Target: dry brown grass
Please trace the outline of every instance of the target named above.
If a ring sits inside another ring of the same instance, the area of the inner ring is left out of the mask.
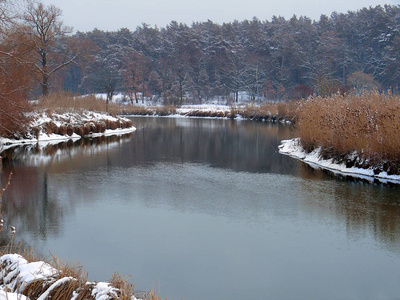
[[[400,163],[400,96],[387,95],[376,92],[371,92],[360,96],[352,95],[335,95],[328,98],[316,97],[311,98],[301,104],[298,111],[298,120],[297,128],[303,145],[307,151],[322,146],[323,155],[327,157],[344,156],[356,151],[366,160],[373,164],[381,164],[387,161],[398,164]]]
[[[94,96],[96,95],[76,96],[69,92],[61,92],[50,94],[49,96],[40,98],[37,109],[45,111],[49,113],[53,112],[60,113],[85,111],[85,110],[103,113],[107,113],[106,101],[101,98]],[[119,115],[152,115],[165,116],[167,115],[176,114],[176,107],[172,105],[148,107],[147,106],[127,104],[129,105],[121,105],[113,103],[109,103],[108,112],[109,113],[114,116]]]
[[[172,105],[167,105],[160,107],[156,107],[155,111],[156,115],[160,116],[164,116],[176,114],[176,106]]]
[[[239,108],[238,113],[243,117],[249,119],[259,120],[260,119],[268,119],[274,116],[277,116],[278,111],[277,107],[277,103],[269,102],[267,102],[260,105],[250,104],[247,105]]]
[[[39,109],[57,112],[57,113],[61,113],[75,111],[82,111],[86,110],[103,113],[107,112],[106,101],[94,95],[88,95],[84,96],[76,95],[70,92],[60,92],[56,93],[53,93],[46,97],[41,97],[37,108]],[[120,105],[113,103],[109,103],[108,112],[112,115],[116,115],[122,112],[124,107]]]
[[[76,300],[94,299],[92,292],[96,285],[94,282],[88,282],[88,274],[84,272],[82,266],[78,265],[72,265],[61,261],[50,253],[50,259],[41,259],[35,255],[30,251],[20,251],[15,247],[11,252],[9,247],[3,249],[1,255],[19,252],[29,262],[43,261],[58,271],[54,275],[44,279],[38,279],[26,285],[21,293],[31,299],[37,299],[53,285],[56,285],[48,295],[46,299],[55,299],[64,300],[71,299],[74,293]],[[116,289],[117,296],[110,294],[110,299],[131,300],[133,295],[136,295],[134,289],[134,285],[128,282],[128,277],[123,277],[117,271],[112,277],[112,279],[108,281],[112,287]],[[160,295],[156,295],[154,290],[144,294],[139,298],[147,300],[161,300]],[[56,283],[60,280],[60,285]]]
[[[176,106],[172,105],[157,106],[153,106],[131,105],[126,105],[124,106],[123,106],[120,113],[126,115],[134,115],[153,116],[153,115],[160,116],[166,116],[176,114]]]
[[[140,115],[144,116],[149,115],[154,115],[155,109],[152,109],[145,106],[135,105],[127,105],[122,108],[121,113],[125,115]]]
[[[288,102],[265,102],[260,105],[256,104],[249,104],[242,107],[234,107],[231,109],[232,115],[240,114],[242,117],[253,120],[270,120],[274,121],[281,120],[287,120],[292,122],[296,122],[297,118],[297,109],[300,101],[290,101]]]

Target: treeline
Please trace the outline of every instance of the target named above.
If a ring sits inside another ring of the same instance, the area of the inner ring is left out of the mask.
[[[280,100],[306,97],[311,94],[326,96],[339,91],[375,89],[398,93],[400,80],[400,6],[385,5],[360,9],[356,12],[334,13],[329,17],[323,14],[317,22],[305,17],[293,17],[288,20],[282,17],[273,17],[271,21],[261,21],[257,19],[218,24],[208,21],[189,25],[172,22],[164,28],[153,27],[143,24],[134,31],[124,28],[114,32],[106,32],[95,29],[89,32],[78,32],[73,37],[85,43],[90,55],[65,70],[62,80],[65,89],[80,93],[103,92],[111,96],[117,91],[122,92],[132,101],[140,101],[143,96],[161,97],[167,104],[181,104],[186,101],[200,102],[217,97],[229,98],[235,101],[243,93],[252,100]]]
[[[400,6],[389,5],[364,8],[356,12],[334,13],[329,17],[323,14],[317,22],[305,17],[293,17],[288,20],[282,17],[274,17],[269,21],[261,21],[257,19],[218,24],[208,21],[189,25],[172,22],[164,28],[153,27],[143,24],[134,31],[124,28],[114,32],[106,32],[95,29],[89,32],[81,32],[71,35],[71,29],[63,25],[60,19],[61,10],[51,5],[47,6],[34,0],[25,0],[26,6],[16,10],[17,1],[0,0],[0,102],[11,109],[0,111],[5,116],[9,116],[15,111],[20,111],[24,104],[19,100],[42,95],[47,96],[51,91],[66,90],[83,94],[94,93],[106,93],[109,101],[116,92],[123,92],[128,100],[135,102],[141,101],[145,97],[160,99],[166,104],[180,105],[186,102],[201,102],[217,98],[235,101],[242,95],[253,101],[299,99],[313,94],[323,96],[354,89],[357,93],[375,89],[400,93]],[[17,128],[19,115],[15,115],[10,120]]]

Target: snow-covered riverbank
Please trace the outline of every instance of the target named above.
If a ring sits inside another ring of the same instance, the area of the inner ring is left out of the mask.
[[[61,114],[53,113],[49,114],[45,112],[39,113],[32,113],[30,116],[31,120],[27,126],[26,132],[15,138],[6,138],[0,137],[0,146],[2,150],[20,144],[52,143],[70,140],[77,140],[83,137],[94,137],[114,135],[121,135],[130,133],[135,131],[136,129],[132,124],[131,120],[121,117],[113,117],[106,114],[102,114],[93,112],[86,111],[82,113],[67,113]]]
[[[43,261],[29,262],[24,258],[17,254],[8,254],[0,257],[1,268],[0,273],[0,300],[9,300],[13,299],[23,300],[36,299],[40,300],[49,299],[58,299],[57,295],[64,299],[95,299],[97,300],[118,299],[121,294],[121,291],[108,282],[80,282],[81,278],[76,278],[69,276],[64,276],[62,271],[55,268]],[[131,294],[131,300],[138,300],[135,296]]]
[[[339,164],[334,162],[334,159],[321,159],[321,148],[317,148],[313,151],[309,153],[306,152],[301,145],[299,138],[281,141],[281,145],[279,147],[279,152],[282,154],[287,155],[300,160],[308,164],[312,167],[325,169],[337,174],[354,177],[371,181],[376,180],[385,183],[389,182],[393,183],[400,184],[400,175],[390,175],[386,172],[382,171],[377,173],[372,167],[366,169],[354,167],[346,167],[346,163]],[[353,156],[348,158],[354,161],[356,153],[354,153]]]

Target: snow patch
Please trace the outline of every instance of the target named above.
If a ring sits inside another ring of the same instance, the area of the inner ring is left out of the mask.
[[[57,270],[52,267],[48,264],[42,261],[36,262],[28,263],[28,261],[21,256],[17,254],[8,254],[0,257],[0,262],[3,267],[0,272],[0,282],[3,281],[3,287],[13,292],[21,293],[28,284],[36,280],[45,279],[53,276],[57,274]]]
[[[4,292],[6,291],[0,290],[0,300],[28,300],[30,299],[25,296],[17,293]]]
[[[202,104],[200,105],[182,105],[181,107],[177,108],[177,113],[183,115],[187,114],[194,111],[209,112],[227,112],[231,111],[231,107],[227,105],[222,105],[206,104]]]
[[[73,113],[67,113],[61,114],[53,113],[50,117],[46,112],[38,113],[32,113],[29,115],[33,120],[28,126],[32,128],[42,128],[45,123],[52,122],[59,127],[62,125],[86,123],[91,122],[98,122],[108,120],[114,122],[118,121],[120,119],[129,120],[125,118],[118,118],[103,114],[89,111],[85,111],[81,114]],[[13,147],[17,145],[32,144],[38,144],[42,147],[52,144],[56,144],[65,141],[71,140],[75,141],[82,138],[78,134],[74,133],[72,135],[48,134],[40,130],[37,136],[30,136],[24,139],[12,139],[0,137],[0,146],[2,150]],[[118,128],[113,130],[109,129],[102,133],[92,133],[84,137],[93,137],[117,135],[122,135],[134,132],[137,129],[133,126],[128,128]]]
[[[100,300],[105,300],[110,299],[110,296],[114,296],[116,297],[118,296],[117,292],[118,290],[117,289],[112,287],[109,283],[103,282],[98,282],[94,287],[91,294],[95,299]]]
[[[0,282],[2,283],[0,287],[0,300],[28,300],[30,299],[21,294],[27,285],[37,280],[43,280],[49,282],[53,282],[47,290],[36,299],[39,300],[43,300],[47,299],[51,292],[55,289],[67,282],[77,280],[72,277],[66,277],[59,279],[55,279],[61,272],[43,261],[29,263],[27,260],[20,255],[16,254],[8,254],[0,257],[0,262],[1,266],[0,271]],[[92,289],[91,296],[96,300],[106,300],[117,299],[118,297],[119,290],[107,282],[87,282],[86,284]],[[74,291],[72,299],[76,299],[78,297],[78,293]],[[132,296],[132,300],[141,300],[133,296]]]
[[[292,157],[300,160],[306,163],[315,168],[322,168],[330,171],[336,174],[346,175],[358,178],[367,179],[371,181],[377,179],[382,182],[385,183],[389,182],[393,183],[400,184],[400,175],[388,175],[387,172],[380,172],[379,174],[375,174],[373,168],[365,169],[354,167],[347,168],[345,164],[339,164],[334,162],[333,159],[321,159],[321,147],[314,149],[311,153],[306,153],[301,144],[299,138],[295,138],[290,140],[282,140],[279,146],[279,151],[281,154],[288,155]],[[355,153],[350,154],[354,158],[357,154]]]

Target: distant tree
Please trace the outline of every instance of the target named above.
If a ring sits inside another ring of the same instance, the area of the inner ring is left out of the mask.
[[[392,89],[395,91],[400,92],[400,36],[395,36],[391,44],[385,47],[385,61],[386,61],[384,73],[384,79],[387,87]]]
[[[347,80],[348,84],[352,86],[355,89],[357,94],[361,94],[364,91],[369,91],[378,88],[378,85],[375,81],[373,75],[364,73],[365,72],[357,71],[348,76]]]
[[[194,95],[197,100],[201,103],[203,99],[207,98],[209,96],[210,88],[208,84],[209,82],[209,78],[207,72],[204,67],[199,66],[201,69],[197,72],[193,72],[192,79],[193,83],[193,87],[195,95]]]
[[[154,70],[152,70],[149,75],[148,82],[148,86],[151,93],[156,95],[160,96],[162,92],[162,80],[159,74]]]
[[[93,92],[92,88],[89,91],[87,85],[85,87],[86,79],[91,73],[91,67],[95,64],[96,56],[100,50],[98,46],[91,40],[82,34],[78,34],[71,37],[70,42],[71,47],[74,53],[79,53],[74,62],[70,64],[64,69],[66,74],[64,76],[63,81],[64,89],[74,92],[79,92],[84,94],[89,92]]]
[[[68,65],[76,59],[77,53],[72,53],[71,48],[68,43],[68,39],[66,35],[71,32],[71,28],[64,26],[60,18],[62,11],[53,5],[47,6],[39,2],[30,1],[25,12],[22,17],[25,25],[25,34],[27,35],[29,45],[33,50],[35,54],[32,62],[36,71],[40,76],[40,81],[42,89],[42,95],[46,97],[49,93],[49,79],[55,72]]]
[[[125,55],[122,70],[122,80],[123,88],[125,93],[130,99],[133,105],[133,99],[138,103],[139,97],[139,93],[141,93],[142,99],[142,103],[144,103],[144,97],[147,92],[146,75],[146,57],[142,56],[137,52],[128,51]]]
[[[313,87],[316,94],[325,97],[331,96],[331,95],[336,93],[340,90],[340,86],[339,81],[332,77],[323,73],[322,73],[317,74],[317,75],[315,83]]]
[[[272,84],[269,80],[266,80],[263,84],[262,92],[262,96],[268,100],[274,100],[276,97],[276,91]]]
[[[299,84],[301,85],[297,85],[292,91],[291,94],[291,98],[294,99],[304,99],[312,95],[313,93],[313,89],[309,86],[303,84]]]
[[[109,110],[109,103],[113,101],[113,97],[118,89],[121,81],[121,77],[120,75],[116,70],[109,67],[103,65],[100,70],[99,69],[96,78],[96,83],[99,89],[106,94],[106,111],[108,114]]]

